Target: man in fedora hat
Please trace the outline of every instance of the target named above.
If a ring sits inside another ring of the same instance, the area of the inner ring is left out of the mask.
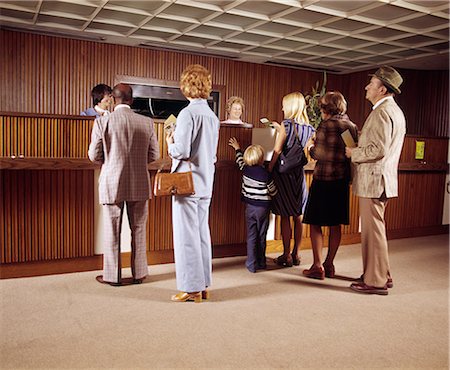
[[[372,110],[365,122],[356,148],[346,148],[346,155],[355,165],[355,175],[353,181],[353,191],[359,198],[361,225],[361,236],[363,267],[363,274],[357,282],[351,284],[350,288],[358,293],[388,295],[388,288],[394,287],[390,271],[384,213],[388,198],[398,197],[398,165],[406,130],[405,116],[400,108],[394,100],[394,95],[401,93],[400,86],[403,81],[402,77],[393,67],[383,66],[373,74],[370,81],[366,87],[366,97],[373,105]]]

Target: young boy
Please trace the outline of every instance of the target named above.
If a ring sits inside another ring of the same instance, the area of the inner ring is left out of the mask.
[[[269,173],[264,166],[264,149],[259,145],[252,145],[247,148],[243,155],[239,143],[234,137],[229,139],[229,145],[235,149],[236,153],[236,162],[243,173],[241,192],[242,201],[246,203],[247,241],[247,255],[246,266],[249,271],[253,273],[261,269],[266,269],[266,259],[265,255],[266,247],[266,236],[269,223],[269,214],[271,199],[277,192],[275,185]]]

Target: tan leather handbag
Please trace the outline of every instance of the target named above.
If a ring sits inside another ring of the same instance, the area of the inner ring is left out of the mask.
[[[153,192],[154,196],[189,195],[194,195],[195,193],[193,180],[192,171],[184,172],[177,172],[173,173],[167,172],[162,172],[162,169],[159,169],[156,174],[154,183]]]

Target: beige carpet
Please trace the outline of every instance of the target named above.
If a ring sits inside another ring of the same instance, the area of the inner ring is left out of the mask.
[[[244,258],[215,259],[211,300],[202,304],[169,302],[170,295],[176,292],[174,265],[152,266],[150,276],[144,285],[117,288],[101,285],[95,281],[96,272],[6,280],[0,281],[1,292],[1,368],[85,369],[219,368],[301,368],[322,369],[326,368],[353,369],[400,368],[447,369],[449,364],[448,234],[428,237],[390,241],[391,263],[395,287],[385,296],[370,296],[353,293],[348,287],[350,282],[345,279],[361,275],[360,245],[342,246],[336,260],[336,272],[344,278],[315,281],[301,277],[301,271],[309,266],[312,259],[310,250],[301,251],[303,262],[300,268],[276,269],[255,274],[248,273],[243,265]]]

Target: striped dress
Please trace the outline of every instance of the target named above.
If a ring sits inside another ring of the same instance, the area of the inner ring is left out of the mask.
[[[278,192],[276,196],[272,200],[272,212],[277,215],[286,216],[298,216],[303,214],[308,196],[303,167],[300,166],[288,173],[282,174],[278,172],[278,166],[276,165],[272,173]],[[300,124],[296,123],[296,129],[303,148],[309,139],[314,134],[315,130],[310,124]],[[287,119],[283,121],[287,136],[283,149],[283,152],[291,148],[294,142],[295,135],[295,131],[293,127],[294,120]]]

